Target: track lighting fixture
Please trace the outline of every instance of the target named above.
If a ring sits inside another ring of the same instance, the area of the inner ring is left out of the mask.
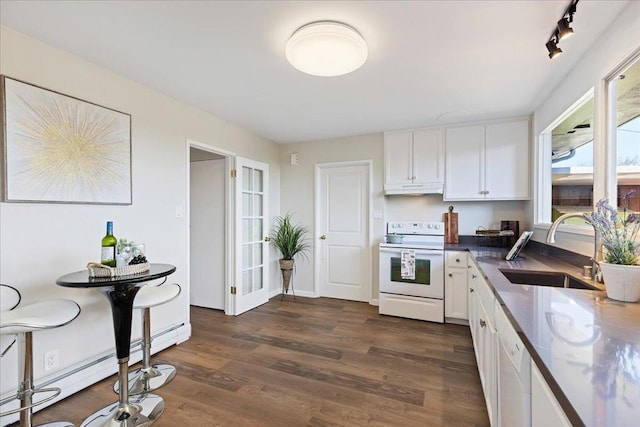
[[[557,42],[554,37],[545,44],[549,53],[549,58],[552,59],[563,52],[562,51],[557,45]]]
[[[568,18],[563,18],[559,21],[558,22],[557,26],[558,36],[559,40],[562,40],[571,36],[574,32],[574,30],[570,27]]]
[[[558,47],[560,40],[566,39],[574,33],[574,31],[569,24],[573,22],[573,16],[576,12],[578,0],[571,0],[570,4],[565,11],[561,19],[557,23],[551,36],[546,44],[549,58],[552,59],[562,53],[562,49]]]

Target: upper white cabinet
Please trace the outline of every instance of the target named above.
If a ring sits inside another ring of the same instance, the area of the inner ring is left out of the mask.
[[[385,183],[384,188],[386,194],[442,193],[444,178],[444,145],[443,130],[439,128],[408,131],[388,132],[384,134]]]
[[[513,121],[447,128],[445,138],[446,175],[445,179],[444,200],[525,200],[530,198],[529,186],[529,122],[527,118]]]

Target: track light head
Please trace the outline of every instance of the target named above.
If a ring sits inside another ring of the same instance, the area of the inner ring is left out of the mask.
[[[557,45],[557,42],[552,37],[546,44],[547,49],[549,53],[548,55],[551,60],[563,52],[562,51]]]
[[[570,26],[569,24],[569,20],[565,17],[564,16],[557,24],[557,33],[558,33],[557,37],[557,41],[565,39],[573,35],[574,31]]]

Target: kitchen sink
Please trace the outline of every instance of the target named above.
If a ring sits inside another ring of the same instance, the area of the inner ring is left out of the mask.
[[[520,270],[500,269],[500,271],[512,284],[523,285],[545,286],[550,287],[570,288],[577,289],[598,290],[598,288],[568,274],[559,272]]]

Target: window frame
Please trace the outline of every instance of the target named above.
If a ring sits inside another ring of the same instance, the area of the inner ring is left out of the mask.
[[[623,72],[635,62],[640,60],[640,47],[638,47],[583,95],[537,135],[537,151],[534,156],[535,185],[533,202],[534,206],[533,229],[547,231],[551,225],[552,186],[551,181],[551,146],[552,142],[551,133],[553,129],[593,95],[594,104],[593,121],[594,133],[593,200],[594,206],[602,197],[607,197],[615,208],[617,201],[617,182],[616,133],[617,129],[616,116],[616,94],[610,90],[610,84]],[[566,233],[580,235],[594,235],[594,229],[588,225],[560,224],[559,231]]]

